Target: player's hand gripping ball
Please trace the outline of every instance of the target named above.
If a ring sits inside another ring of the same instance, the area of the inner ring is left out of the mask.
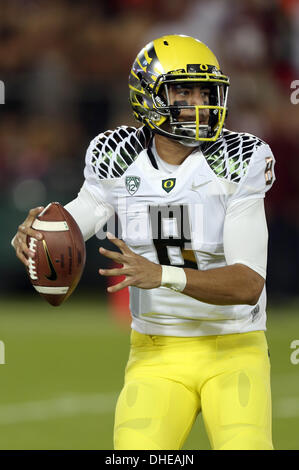
[[[81,277],[85,264],[86,256],[85,243],[81,232],[76,222],[67,210],[57,202],[53,202],[46,207],[33,222],[32,228],[43,234],[43,238],[39,240],[31,236],[27,236],[27,244],[30,250],[35,253],[34,257],[29,257],[28,262],[27,270],[32,284],[39,294],[49,302],[52,306],[58,306],[68,298],[76,287]]]

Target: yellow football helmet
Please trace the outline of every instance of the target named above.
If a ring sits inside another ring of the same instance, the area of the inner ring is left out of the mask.
[[[227,109],[227,99],[229,83],[229,78],[221,72],[217,59],[210,49],[199,40],[183,35],[168,35],[155,40],[146,45],[139,53],[134,62],[129,76],[130,102],[136,119],[142,122],[152,131],[176,140],[187,146],[195,146],[204,141],[216,141],[220,135],[225,121]],[[191,105],[186,101],[176,101],[172,103],[169,96],[171,87],[191,88],[200,87],[208,90],[208,101],[201,105]],[[208,113],[208,118],[204,124],[200,118],[200,113]],[[187,121],[182,117],[187,115]]]

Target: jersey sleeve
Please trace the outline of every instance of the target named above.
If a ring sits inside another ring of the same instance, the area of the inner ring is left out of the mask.
[[[98,144],[103,134],[100,134],[91,141],[86,152],[84,173],[85,179],[84,183],[76,199],[67,204],[65,207],[75,219],[79,226],[85,240],[87,240],[100,230],[114,213],[114,209],[109,201],[109,183],[112,183],[106,178],[101,178],[96,170],[96,165],[102,157],[98,149]]]
[[[226,260],[228,265],[239,263],[243,264],[249,267],[266,279],[268,232],[264,208],[264,198],[266,193],[272,186],[275,180],[274,168],[275,160],[269,145],[262,143],[254,152],[243,175],[234,192],[228,200],[224,225],[224,249]]]
[[[239,263],[247,266],[255,271],[265,279],[266,277],[268,232],[264,208],[264,201],[261,197],[257,198],[243,199],[231,206],[228,210],[225,218],[223,238],[224,244],[224,251],[227,264],[230,265]]]
[[[114,211],[111,205],[96,199],[90,191],[86,182],[85,181],[76,199],[66,204],[65,208],[73,217],[77,223],[81,231],[85,242],[101,229],[112,215],[113,215]]]
[[[272,186],[275,180],[275,175],[274,171],[275,159],[271,150],[268,144],[264,143],[261,146],[257,147],[248,164],[244,175],[239,182],[233,195],[230,197],[228,202],[229,206],[244,199],[251,198],[264,198],[266,193]]]
[[[107,182],[107,178],[101,177],[97,171],[97,167],[100,160],[103,160],[103,158],[99,151],[98,146],[99,141],[101,137],[101,134],[91,141],[88,148],[86,152],[85,161],[84,175],[85,179],[85,186],[91,195],[93,196],[94,200],[101,204],[105,203],[109,203],[109,179]]]

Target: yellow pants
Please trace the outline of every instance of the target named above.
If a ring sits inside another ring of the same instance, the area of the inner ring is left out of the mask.
[[[131,350],[125,376],[125,382],[117,403],[115,418],[114,447],[118,450],[140,449],[157,450],[174,450],[181,449],[199,412],[202,412],[205,425],[212,449],[273,449],[271,433],[271,408],[270,367],[267,344],[264,332],[260,331],[247,333],[189,338],[146,335],[131,331]]]

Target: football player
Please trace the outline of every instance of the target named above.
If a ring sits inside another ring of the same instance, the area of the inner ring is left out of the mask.
[[[224,128],[227,106],[229,79],[221,70],[215,55],[200,40],[180,35],[168,35],[155,40],[144,47],[134,61],[129,79],[130,100],[136,119],[142,123],[139,128],[123,126],[100,134],[92,140],[86,154],[85,181],[77,197],[66,206],[79,225],[86,240],[95,234],[116,211],[122,226],[122,240],[109,233],[108,238],[119,248],[118,252],[100,248],[101,253],[123,267],[98,270],[102,276],[125,276],[124,280],[107,290],[114,292],[129,286],[132,318],[131,349],[122,390],[116,407],[114,441],[115,449],[181,449],[197,416],[201,411],[212,449],[272,449],[270,367],[266,337],[266,295],[265,286],[268,237],[263,198],[274,182],[274,158],[268,144],[251,134],[234,132]],[[13,241],[18,257],[26,264],[30,251],[25,242],[26,235],[39,236],[30,226],[41,209],[32,209]]]

